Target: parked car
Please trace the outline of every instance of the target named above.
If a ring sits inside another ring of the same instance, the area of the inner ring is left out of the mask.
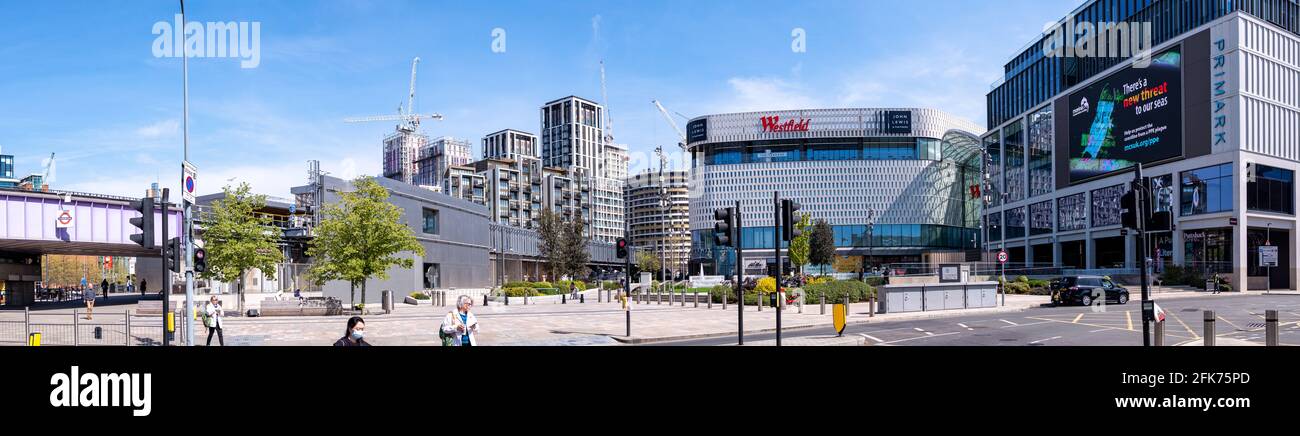
[[[1070,304],[1091,305],[1099,298],[1105,298],[1105,301],[1125,304],[1130,300],[1129,291],[1125,288],[1114,284],[1110,279],[1100,276],[1069,276],[1053,280],[1050,284],[1052,300],[1054,304],[1063,305]]]

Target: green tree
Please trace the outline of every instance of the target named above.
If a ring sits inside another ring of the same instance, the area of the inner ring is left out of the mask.
[[[794,226],[802,233],[793,239],[789,244],[788,255],[791,263],[801,275],[803,270],[803,265],[809,262],[810,250],[810,236],[811,218],[809,214],[800,214],[800,221]]]
[[[213,202],[211,210],[208,214],[202,236],[207,254],[208,268],[201,276],[229,283],[237,283],[239,288],[239,312],[244,311],[245,275],[249,270],[258,269],[270,279],[274,279],[277,264],[283,261],[283,256],[278,246],[282,230],[272,224],[271,217],[256,212],[265,206],[266,199],[265,195],[252,195],[248,183],[242,183],[237,187],[224,186],[224,197]]]
[[[636,264],[639,271],[646,272],[657,273],[660,268],[660,263],[658,258],[652,253],[648,251],[638,251],[636,255]]]
[[[817,265],[827,265],[833,263],[835,256],[835,246],[833,230],[832,226],[825,220],[817,220],[816,224],[813,226],[810,243],[810,252],[809,259],[812,264]]]
[[[566,226],[559,214],[549,209],[544,209],[539,216],[538,232],[539,236],[539,256],[547,261],[546,268],[550,275],[550,280],[558,280],[566,268],[566,253],[564,248],[565,230]]]
[[[588,249],[589,237],[584,233],[585,225],[584,221],[579,217],[572,220],[566,224],[566,231],[564,235],[565,269],[565,273],[573,279],[578,279],[586,276],[590,255]]]
[[[366,300],[367,282],[370,278],[387,279],[389,269],[395,266],[408,269],[414,266],[413,256],[403,256],[407,251],[422,258],[425,251],[406,222],[402,220],[403,210],[388,202],[389,192],[371,178],[363,176],[352,181],[354,191],[341,193],[341,201],[322,207],[322,220],[308,250],[308,255],[315,259],[308,275],[314,283],[321,284],[333,280],[349,281],[352,293],[351,297],[355,306],[355,289],[360,285],[362,302]]]

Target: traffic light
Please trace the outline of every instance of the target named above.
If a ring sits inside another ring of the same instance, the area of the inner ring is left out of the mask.
[[[724,208],[715,210],[714,217],[716,221],[714,228],[714,240],[716,246],[733,246],[734,242],[735,230],[734,226],[735,218],[735,213],[733,208]]]
[[[784,199],[782,202],[781,212],[782,220],[782,239],[786,241],[791,241],[802,233],[796,226],[796,216],[794,212],[798,211],[802,207],[791,199]]]
[[[203,273],[207,270],[206,257],[206,250],[199,248],[194,251],[194,269],[195,273]],[[622,241],[620,238],[620,242]]]
[[[626,239],[622,238],[618,238],[616,242],[617,254],[616,252],[617,258],[624,259],[628,257],[627,243]],[[195,255],[196,259],[196,271],[199,267],[199,255],[197,251]]]
[[[130,235],[130,239],[146,249],[154,249],[156,245],[154,239],[154,218],[155,206],[153,197],[147,197],[131,202],[132,208],[141,213],[141,217],[131,218],[129,220],[130,224],[140,229],[142,233]]]
[[[1130,190],[1121,196],[1120,201],[1122,228],[1138,229],[1137,225],[1139,213],[1136,203],[1136,190]]]
[[[182,272],[182,252],[180,244],[180,238],[176,237],[167,241],[164,248],[163,258],[167,269],[173,272],[178,273]]]

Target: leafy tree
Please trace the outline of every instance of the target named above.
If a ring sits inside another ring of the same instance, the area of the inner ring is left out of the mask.
[[[402,220],[403,210],[387,201],[389,192],[371,178],[362,176],[353,181],[353,192],[342,192],[340,202],[327,205],[322,209],[322,220],[308,250],[308,255],[315,258],[309,276],[317,285],[332,280],[349,281],[354,302],[355,290],[360,285],[362,302],[366,301],[367,282],[370,278],[387,279],[391,267],[412,268],[414,264],[412,256],[401,255],[408,252],[422,258],[425,251],[406,222]]]
[[[811,218],[809,214],[801,214],[799,222],[795,224],[795,228],[802,233],[789,243],[788,253],[791,264],[802,274],[803,269],[803,265],[809,262],[810,250],[810,236]]]
[[[655,272],[659,271],[660,265],[659,259],[652,253],[648,251],[638,251],[636,257],[636,264],[639,271],[646,272]]]
[[[553,280],[563,275],[565,268],[566,254],[564,249],[565,227],[562,217],[557,213],[549,209],[543,209],[539,217],[538,231],[539,235],[539,255],[548,262],[546,268]]]
[[[242,183],[237,187],[224,186],[224,197],[213,202],[202,236],[207,254],[208,268],[201,276],[229,283],[237,283],[239,287],[239,311],[244,311],[245,273],[254,269],[262,271],[268,278],[274,279],[277,264],[283,261],[283,255],[277,246],[281,236],[281,229],[273,225],[271,217],[256,212],[266,204],[266,195],[252,195],[250,185]]]
[[[827,265],[833,263],[835,256],[835,247],[833,229],[831,225],[825,220],[818,220],[814,226],[811,235],[809,261],[815,265]]]
[[[589,237],[584,234],[585,222],[579,217],[567,223],[567,230],[564,235],[565,273],[574,279],[584,277],[587,272],[587,265],[590,259],[590,254],[588,250]]]

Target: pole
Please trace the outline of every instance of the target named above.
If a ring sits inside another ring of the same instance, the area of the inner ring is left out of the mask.
[[[1145,223],[1147,215],[1144,208],[1146,193],[1145,185],[1142,181],[1142,164],[1138,163],[1135,169],[1135,177],[1133,189],[1135,206],[1138,210],[1134,213],[1138,217],[1136,221],[1138,242],[1138,258],[1141,264],[1140,278],[1141,282],[1140,286],[1144,308],[1150,298],[1148,273],[1147,269]],[[1151,328],[1150,324],[1152,316],[1144,310],[1143,317],[1143,346],[1151,346]]]
[[[170,312],[169,303],[172,277],[171,272],[166,265],[166,247],[168,243],[169,211],[169,188],[163,188],[161,200],[162,210],[161,243],[159,248],[163,275],[162,302],[163,308],[162,312],[163,318],[163,346],[170,346],[169,333],[166,329]]]
[[[782,269],[781,254],[780,250],[782,237],[781,233],[783,222],[781,202],[779,195],[779,191],[774,191],[774,229],[773,233],[774,239],[774,254],[776,266],[774,279],[775,283],[775,292],[774,297],[777,304],[773,304],[776,317],[776,324],[775,341],[778,348],[781,344],[781,309],[780,305],[781,293],[781,281]]]
[[[188,202],[183,203],[183,237],[186,248],[185,261],[186,265],[185,270],[186,291],[185,296],[185,314],[186,344],[191,346],[195,344],[192,312],[194,312],[194,273],[192,267],[194,260],[193,205]],[[183,68],[183,160],[188,163],[188,52],[182,56]],[[184,0],[180,0],[181,16],[181,25],[185,26],[184,9]],[[164,214],[164,226],[167,221],[166,214]]]
[[[743,239],[741,205],[741,201],[736,201],[733,215],[734,217],[734,223],[733,232],[735,236],[734,244],[736,256],[735,257],[735,267],[736,271],[734,283],[736,292],[738,296],[738,302],[737,306],[738,314],[738,345],[743,345],[743,313],[744,309],[743,288],[743,254],[742,250],[743,244]]]

